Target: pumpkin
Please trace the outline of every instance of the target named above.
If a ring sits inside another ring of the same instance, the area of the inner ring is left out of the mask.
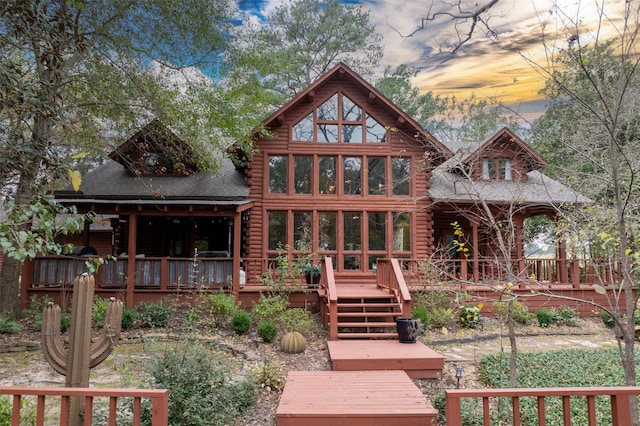
[[[303,352],[306,347],[306,340],[304,336],[300,333],[296,331],[292,331],[285,334],[281,339],[281,350],[286,353],[290,353],[294,354]]]

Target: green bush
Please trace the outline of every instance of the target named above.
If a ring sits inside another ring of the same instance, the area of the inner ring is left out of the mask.
[[[62,313],[60,317],[60,331],[63,333],[69,330],[70,329],[71,321],[71,315],[67,313]]]
[[[530,324],[532,316],[528,311],[527,307],[524,303],[514,300],[513,305],[512,316],[514,321],[521,324],[526,325]],[[504,301],[493,302],[493,305],[497,318],[502,321],[506,321],[508,313],[508,302]]]
[[[240,310],[232,317],[232,328],[236,334],[241,335],[247,332],[251,327],[251,317],[246,311]]]
[[[228,323],[233,316],[239,309],[235,302],[235,299],[233,295],[220,292],[208,296],[208,309],[213,319],[214,323],[218,326]]]
[[[11,334],[20,332],[22,329],[22,325],[8,317],[4,318],[0,317],[0,334]]]
[[[634,324],[636,325],[640,325],[640,310],[636,309],[635,311],[634,309]]]
[[[315,326],[315,322],[314,315],[310,312],[302,308],[290,308],[285,310],[274,320],[283,328],[285,332],[293,331],[297,331],[302,334],[306,334],[312,330]]]
[[[460,323],[463,327],[470,328],[475,328],[479,324],[480,316],[480,306],[464,306],[460,309],[458,317]]]
[[[30,319],[33,321],[32,325],[35,330],[40,330],[42,325],[42,314],[44,309],[52,300],[47,296],[39,297],[36,295],[32,295],[30,299],[27,307],[22,312],[25,317]]]
[[[616,323],[613,316],[607,311],[603,310],[600,311],[600,316],[602,320],[606,327],[610,328],[614,328],[616,324]]]
[[[107,308],[110,300],[96,296],[94,299],[92,311],[92,317],[94,325],[100,325],[104,324]]]
[[[536,318],[540,327],[547,328],[554,320],[555,314],[553,310],[545,308],[539,308],[536,312]]]
[[[262,362],[253,365],[248,368],[248,372],[253,381],[261,387],[270,390],[278,391],[283,389],[286,379],[286,374],[282,363],[278,360],[267,359]]]
[[[269,343],[273,341],[276,336],[278,331],[276,326],[274,322],[269,320],[265,320],[258,323],[257,334],[264,342]]]
[[[455,320],[455,316],[452,310],[447,308],[434,307],[436,308],[432,308],[430,315],[430,326],[433,328],[438,328],[446,326]]]
[[[123,310],[121,322],[121,326],[122,330],[126,330],[132,328],[137,318],[138,314],[136,310],[130,309],[125,309],[127,308],[123,309]]]
[[[419,319],[422,325],[424,331],[429,325],[430,321],[430,316],[428,311],[426,307],[421,305],[420,305],[413,307],[412,314],[412,318],[415,319]]]
[[[252,380],[231,380],[228,376],[232,368],[220,361],[224,356],[214,353],[200,344],[191,342],[172,346],[154,357],[155,361],[152,365],[153,388],[169,389],[169,425],[215,425],[232,424],[256,402],[256,386]],[[144,424],[150,424],[149,403],[145,407]]]
[[[154,303],[142,302],[137,306],[138,318],[140,320],[143,327],[167,327],[170,322],[172,310],[170,307],[162,303]]]
[[[264,320],[273,320],[278,318],[286,311],[289,306],[289,301],[287,295],[276,295],[266,296],[261,293],[258,302],[252,307],[251,316],[254,322],[258,323]]]
[[[577,326],[577,312],[573,308],[566,306],[561,306],[556,311],[556,316],[560,316],[562,324],[569,326]]]

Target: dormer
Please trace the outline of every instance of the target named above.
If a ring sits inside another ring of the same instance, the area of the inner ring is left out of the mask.
[[[197,172],[197,168],[193,158],[192,148],[178,137],[173,131],[156,119],[150,123],[109,154],[109,158],[123,165],[131,176],[144,176],[148,177],[155,176],[186,176]]]
[[[473,180],[482,181],[498,181],[523,182],[527,180],[527,173],[541,168],[547,163],[522,140],[507,128],[503,128],[478,148],[462,159],[462,163],[467,167]]]

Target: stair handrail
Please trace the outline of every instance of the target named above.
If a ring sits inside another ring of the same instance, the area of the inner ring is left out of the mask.
[[[395,293],[397,297],[402,310],[402,316],[407,318],[411,317],[412,304],[411,295],[408,288],[398,259],[390,258],[391,272],[387,278],[390,293]]]
[[[338,298],[332,262],[332,258],[327,256],[321,261],[323,272],[322,274],[321,285],[325,291],[328,306],[329,320],[329,335],[330,340],[337,340],[338,331],[337,322],[337,306]]]

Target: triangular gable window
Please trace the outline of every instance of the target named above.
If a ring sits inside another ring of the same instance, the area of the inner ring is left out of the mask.
[[[340,92],[335,94],[322,104],[313,112],[309,114],[295,124],[292,129],[292,141],[307,142],[344,143],[377,143],[386,142],[387,136],[387,129],[348,97]]]

